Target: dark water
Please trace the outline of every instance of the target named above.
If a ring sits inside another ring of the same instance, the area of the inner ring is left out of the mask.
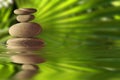
[[[85,44],[75,44],[75,42],[73,46],[71,42],[71,46],[60,46],[52,45],[52,47],[49,45],[48,47],[47,45],[43,48],[38,51],[27,51],[34,54],[36,54],[40,57],[44,58],[45,60],[45,62],[43,63],[37,64],[39,68],[40,69],[36,71],[38,72],[29,72],[29,71],[24,73],[27,77],[24,78],[26,79],[14,79],[15,76],[22,71],[21,69],[21,65],[19,64],[13,63],[10,58],[12,56],[18,54],[20,54],[19,51],[14,51],[16,50],[10,51],[12,50],[7,50],[5,45],[1,43],[0,50],[0,80],[57,80],[55,79],[60,80],[120,80],[120,51],[119,47],[104,46],[103,47],[99,46],[98,47],[91,45],[86,46]],[[29,73],[33,73],[33,75],[28,76]],[[23,51],[22,53],[24,53]]]

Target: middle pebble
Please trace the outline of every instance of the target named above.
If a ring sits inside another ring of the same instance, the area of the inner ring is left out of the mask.
[[[26,22],[30,21],[34,19],[34,16],[32,15],[18,15],[16,19],[18,20],[16,21],[22,22]]]
[[[23,23],[18,23],[14,25],[9,28],[9,34],[14,37],[23,37],[21,38],[33,37],[37,36],[39,33],[40,35],[40,33],[42,30],[41,26],[39,24],[32,22],[25,22]]]

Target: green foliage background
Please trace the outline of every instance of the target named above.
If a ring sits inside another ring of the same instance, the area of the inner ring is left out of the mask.
[[[44,51],[46,51],[41,55],[44,57],[49,61],[45,62],[47,63],[41,64],[40,63],[41,73],[37,75],[34,79],[35,80],[68,80],[119,80],[120,78],[120,55],[119,51],[120,39],[120,1],[118,0],[15,0],[15,3],[8,8],[4,8],[0,9],[0,42],[4,42],[11,37],[9,36],[8,32],[8,28],[15,23],[16,23],[15,16],[12,11],[16,8],[35,8],[39,11],[35,14],[36,17],[34,21],[41,24],[44,31],[37,37],[44,39],[46,44]],[[14,71],[13,67],[15,66],[9,63],[7,66],[6,71],[10,72],[6,77],[10,76]],[[2,71],[0,71],[0,74],[2,74]]]

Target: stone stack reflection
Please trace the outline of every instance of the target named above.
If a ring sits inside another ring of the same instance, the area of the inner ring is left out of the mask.
[[[30,54],[32,53],[28,54],[29,53],[26,54],[24,53],[26,52],[22,53],[21,53],[11,56],[11,61],[14,63],[18,64],[22,64],[21,69],[21,71],[16,74],[13,78],[13,80],[28,80],[33,77],[38,73],[39,69],[38,63],[39,64],[45,62],[45,59],[34,53],[35,54]]]
[[[34,15],[33,17],[32,13],[36,12],[36,9],[30,8],[22,8],[14,10],[14,13],[18,15],[17,17],[17,21],[21,23],[18,23],[14,25],[9,28],[9,34],[13,37],[7,41],[7,48],[10,50],[14,51],[18,51],[19,53],[20,54],[15,54],[11,56],[11,60],[13,63],[20,64],[22,65],[21,70],[23,71],[21,71],[15,75],[15,79],[18,80],[18,79],[21,80],[27,80],[27,78],[29,78],[36,74],[39,68],[38,68],[37,64],[45,62],[44,58],[41,57],[33,52],[33,51],[40,50],[44,45],[44,41],[41,39],[36,38],[36,36],[40,34],[42,30],[41,26],[38,24],[34,22],[29,22],[34,19]]]

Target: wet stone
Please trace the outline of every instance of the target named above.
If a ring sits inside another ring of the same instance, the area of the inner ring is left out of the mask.
[[[29,37],[34,37],[38,35],[38,33],[39,35],[42,30],[41,26],[39,24],[32,22],[25,22],[23,23],[18,23],[14,25],[9,28],[9,34],[14,37],[20,37],[24,38]]]
[[[30,46],[34,47],[38,47],[42,45],[43,44],[44,44],[43,40],[42,39],[30,38],[12,38],[8,40],[7,39],[7,43],[6,41],[7,45],[11,46],[15,46],[18,47],[16,46],[23,47],[32,47]]]
[[[34,19],[34,16],[32,15],[18,15],[16,19],[18,20],[16,21],[23,22],[28,22]]]
[[[19,15],[23,15],[35,13],[37,10],[32,8],[21,8],[14,10],[14,13]]]

